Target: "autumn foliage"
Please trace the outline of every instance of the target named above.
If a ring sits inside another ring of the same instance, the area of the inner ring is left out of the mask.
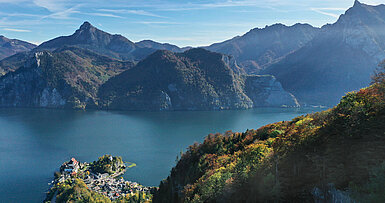
[[[385,105],[385,74],[377,73],[371,86],[356,92],[352,92],[343,97],[337,106],[329,110],[295,118],[291,120],[267,125],[257,130],[248,130],[242,133],[227,132],[223,134],[209,134],[201,144],[196,143],[190,146],[173,169],[169,177],[161,182],[158,192],[154,197],[154,202],[234,202],[245,201],[252,202],[275,201],[314,201],[312,192],[316,187],[327,194],[326,187],[332,183],[338,190],[348,191],[351,184],[359,185],[365,184],[370,179],[372,169],[384,161],[385,153]]]

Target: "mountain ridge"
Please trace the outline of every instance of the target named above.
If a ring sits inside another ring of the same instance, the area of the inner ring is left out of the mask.
[[[314,105],[333,105],[338,102],[338,98],[342,96],[347,92],[359,89],[369,84],[371,75],[378,65],[385,57],[385,24],[385,5],[371,6],[363,4],[358,1],[350,8],[333,24],[329,24],[322,27],[320,34],[310,41],[303,47],[271,65],[261,72],[263,74],[272,74],[280,81],[285,89],[293,93],[303,104]]]
[[[248,32],[241,36],[238,36],[223,42],[215,43],[205,48],[209,50],[231,55],[235,57],[240,64],[244,67],[246,72],[255,74],[265,67],[284,56],[300,48],[314,37],[319,32],[319,28],[316,28],[308,24],[301,24],[299,23],[289,26],[279,23],[268,26],[268,25],[263,28],[253,28]]]

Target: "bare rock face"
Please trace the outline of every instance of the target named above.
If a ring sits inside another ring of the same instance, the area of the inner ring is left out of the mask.
[[[48,88],[48,87],[43,90],[42,95],[40,98],[40,107],[60,107],[65,105],[66,103],[66,101],[65,101],[57,90],[56,88]]]
[[[315,203],[333,202],[350,203],[355,203],[356,201],[350,197],[348,192],[339,190],[335,188],[334,184],[330,183],[322,190],[318,187],[314,187],[311,193],[313,197]]]
[[[0,106],[3,107],[45,107],[58,108],[63,107],[66,103],[62,96],[55,88],[51,88],[47,86],[47,82],[43,76],[43,72],[40,66],[40,58],[48,53],[41,52],[37,52],[26,64],[26,66],[15,72],[8,73],[8,74],[0,78],[0,97],[1,95]]]
[[[288,92],[283,89],[281,84],[277,81],[275,77],[270,75],[257,75],[255,76],[248,76],[246,80],[245,85],[246,93],[253,102],[253,107],[299,107],[299,104],[296,98],[292,94]]]

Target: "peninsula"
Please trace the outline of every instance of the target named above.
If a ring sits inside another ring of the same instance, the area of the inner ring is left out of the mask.
[[[74,200],[97,202],[147,202],[151,201],[155,188],[149,187],[145,187],[135,182],[124,180],[122,176],[128,168],[136,166],[132,163],[129,165],[124,163],[121,157],[114,157],[110,155],[104,155],[97,160],[91,163],[82,163],[73,158],[61,165],[59,172],[55,172],[51,187],[44,202],[66,202]]]

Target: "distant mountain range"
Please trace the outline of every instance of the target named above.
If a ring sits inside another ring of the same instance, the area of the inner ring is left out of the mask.
[[[234,56],[241,66],[244,67],[245,71],[251,74],[258,73],[262,68],[266,67],[285,56],[299,49],[315,37],[319,33],[320,29],[307,24],[296,24],[292,26],[288,26],[281,24],[276,24],[271,26],[267,26],[263,29],[257,28],[250,30],[248,33],[220,43],[216,43],[205,48],[209,50]]]
[[[199,92],[214,88],[209,97],[202,96],[203,93],[194,92],[202,99],[208,99],[206,104],[213,102],[213,98],[219,99],[220,105],[207,107],[208,109],[237,108],[238,104],[225,102],[221,96],[222,91],[216,92],[215,86],[224,84],[210,83],[213,78],[208,76],[207,67],[209,66],[217,71],[223,71],[225,66],[229,66],[233,73],[223,74],[215,77],[231,77],[235,83],[230,87],[236,97],[232,98],[234,102],[239,95],[245,94],[245,98],[253,103],[244,106],[261,106],[281,103],[270,100],[266,102],[256,102],[256,96],[255,91],[260,91],[263,85],[265,90],[270,89],[266,94],[271,95],[275,83],[281,92],[292,93],[302,105],[334,105],[345,93],[368,85],[371,75],[379,63],[385,59],[385,5],[369,6],[356,1],[354,6],[341,15],[336,23],[317,28],[311,26],[307,24],[296,24],[292,26],[277,24],[260,29],[256,28],[241,36],[203,48],[212,51],[222,53],[222,61],[212,56],[213,64],[206,61],[212,53],[196,49],[192,52],[188,52],[192,47],[181,48],[175,45],[146,40],[135,43],[120,35],[113,35],[100,30],[86,22],[72,35],[59,37],[43,43],[38,47],[24,45],[25,49],[19,48],[19,52],[0,61],[0,74],[4,75],[10,72],[16,72],[21,67],[25,68],[30,66],[28,61],[42,53],[55,56],[63,50],[75,50],[72,56],[76,58],[78,53],[87,53],[87,58],[93,61],[103,58],[124,64],[126,70],[138,64],[134,69],[125,71],[121,76],[112,77],[121,72],[110,73],[107,78],[113,77],[108,83],[101,82],[91,86],[97,89],[101,86],[104,92],[97,96],[97,90],[93,91],[92,98],[98,100],[100,95],[103,108],[118,108],[116,104],[123,104],[122,99],[129,99],[132,105],[132,100],[148,99],[148,96],[135,97],[120,95],[125,91],[131,90],[133,84],[149,88],[148,84],[140,83],[139,79],[159,77],[159,86],[157,91],[165,92],[175,104],[177,100],[170,91],[162,82],[175,82],[180,79],[163,78],[176,73],[185,77],[193,77],[192,83],[212,85],[212,88],[200,86]],[[253,83],[258,85],[254,88],[250,88],[250,78],[262,78],[255,74],[264,74],[270,83]],[[190,106],[182,102],[167,109],[199,109],[204,106],[197,107],[193,101]],[[169,65],[163,65],[165,73],[160,75],[151,68],[159,66],[151,60]],[[112,87],[117,87],[118,80],[126,85],[115,91]],[[162,110],[163,106],[153,106],[139,107],[149,109],[154,108]],[[199,58],[190,58],[189,53],[198,53]],[[191,84],[181,80],[181,84],[187,86]],[[130,78],[134,81],[125,81],[124,77]],[[283,103],[292,103],[287,98]],[[6,52],[4,48],[0,47],[0,52]],[[169,52],[157,52],[157,50],[166,50]],[[107,93],[105,88],[115,92]],[[87,104],[87,100],[82,101],[83,106]],[[111,95],[116,94],[116,98],[112,99]],[[130,109],[127,105],[121,108]],[[20,40],[15,44],[23,44]],[[102,69],[109,65],[103,64]],[[134,72],[137,77],[131,76]],[[188,92],[192,89],[183,89]]]
[[[24,52],[29,51],[34,48],[36,47],[36,45],[23,41],[15,39],[9,39],[1,35],[0,36],[0,60],[15,54],[20,52]]]
[[[385,59],[385,5],[373,6],[365,5],[356,1],[353,7],[347,10],[345,14],[341,15],[337,22],[333,24],[323,26],[319,34],[314,37],[310,42],[298,50],[286,56],[282,59],[266,68],[261,73],[274,75],[282,84],[285,89],[291,92],[298,98],[301,103],[312,104],[322,104],[331,105],[336,104],[341,96],[350,91],[357,90],[368,85],[370,81],[370,77],[380,62]]]
[[[43,43],[35,49],[38,50],[51,50],[51,51],[64,46],[73,46],[90,50],[100,54],[108,56],[116,59],[138,61],[142,59],[159,49],[163,49],[180,52],[183,50],[174,45],[166,44],[162,44],[152,41],[148,40],[134,43],[121,35],[113,35],[100,30],[93,26],[88,22],[84,22],[76,32],[72,35],[68,36],[64,36],[53,39]]]
[[[204,48],[218,52],[233,55],[240,65],[248,74],[272,74],[282,83],[284,89],[294,94],[303,105],[335,105],[346,92],[357,90],[368,85],[370,81],[370,77],[380,62],[385,59],[385,5],[371,6],[355,1],[354,6],[341,15],[336,23],[326,25],[319,29],[306,24],[297,24],[289,27],[281,24],[277,24],[260,29],[253,29],[244,35],[219,43],[214,44]]]
[[[190,47],[180,48],[177,46],[165,43],[163,44],[149,40],[145,40],[135,43],[120,35],[115,34],[115,35],[100,30],[92,25],[88,22],[84,22],[76,32],[69,36],[64,36],[58,37],[43,43],[36,47],[34,44],[32,48],[22,51],[32,51],[29,53],[25,52],[19,53],[14,55],[10,54],[10,57],[0,61],[0,74],[3,75],[10,71],[14,71],[18,68],[23,65],[23,63],[35,53],[41,51],[53,51],[65,47],[73,47],[86,49],[101,55],[107,56],[114,59],[126,61],[131,61],[135,63],[143,59],[157,50],[168,50],[176,52],[182,52],[190,49]],[[0,52],[6,52],[7,49],[0,47]],[[14,41],[20,43],[23,41],[15,40]]]

